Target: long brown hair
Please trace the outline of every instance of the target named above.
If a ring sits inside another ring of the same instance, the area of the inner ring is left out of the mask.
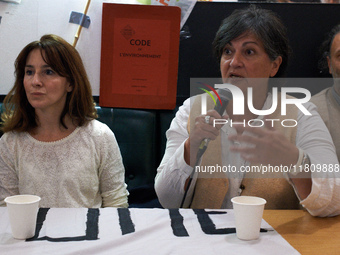
[[[61,76],[67,78],[73,88],[71,92],[68,92],[65,105],[60,118],[61,124],[66,127],[63,120],[67,113],[77,125],[81,126],[93,119],[97,118],[97,114],[93,100],[91,87],[84,65],[80,56],[75,48],[59,36],[53,35],[44,35],[37,41],[32,42],[25,47],[19,54],[15,62],[15,73],[16,79],[13,87],[5,98],[4,103],[5,110],[2,116],[2,125],[1,129],[3,132],[16,131],[21,132],[30,130],[37,127],[37,119],[34,108],[29,104],[23,84],[25,73],[25,67],[28,55],[33,49],[40,49],[44,61],[56,72]]]

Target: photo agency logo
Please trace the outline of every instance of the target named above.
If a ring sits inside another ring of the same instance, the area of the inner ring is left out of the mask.
[[[272,106],[268,109],[255,109],[254,105],[253,88],[248,86],[247,91],[247,97],[246,99],[241,89],[234,85],[226,83],[222,84],[215,84],[215,88],[214,88],[206,83],[200,82],[199,83],[205,86],[206,88],[199,88],[200,89],[207,93],[202,94],[201,113],[202,115],[206,115],[207,111],[207,97],[210,96],[214,102],[215,106],[219,103],[222,105],[222,101],[228,100],[227,104],[231,101],[232,103],[233,115],[244,115],[245,111],[245,100],[247,100],[247,106],[251,113],[257,116],[264,116],[264,118],[260,118],[252,119],[248,121],[244,120],[241,122],[233,122],[230,118],[229,120],[223,119],[214,119],[213,124],[214,126],[220,124],[225,124],[229,123],[231,127],[234,125],[239,125],[255,127],[260,127],[264,126],[266,121],[272,127],[274,127],[274,123],[279,122],[284,127],[293,127],[297,126],[297,119],[285,118],[283,117],[287,115],[287,105],[294,105],[305,115],[312,115],[303,104],[307,102],[311,99],[311,92],[304,88],[292,87],[282,87],[280,93],[278,93],[278,88],[273,86],[271,95],[272,99]],[[274,113],[278,107],[278,97],[280,97],[280,114],[281,118],[269,118],[268,116]],[[288,95],[294,93],[304,94],[304,98],[295,98]],[[207,87],[216,95],[216,100],[212,93],[206,89]],[[230,99],[229,97],[224,95],[230,95]]]
[[[217,101],[216,100],[210,91],[208,90],[207,89],[210,89],[216,96],[219,101],[219,102],[222,106],[222,102],[221,98],[215,89],[211,86],[205,83],[201,82],[198,82],[201,84],[206,87],[208,88],[206,89],[201,87],[199,89],[205,92],[211,97],[214,102],[215,106],[217,105]],[[206,113],[206,109],[207,105],[206,104],[206,100],[204,100],[205,102],[205,115]],[[203,112],[203,107],[202,110]]]

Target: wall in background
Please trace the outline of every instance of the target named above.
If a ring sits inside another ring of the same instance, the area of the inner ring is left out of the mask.
[[[0,23],[0,95],[7,94],[13,85],[14,79],[14,63],[15,59],[24,46],[33,41],[38,39],[45,34],[57,34],[72,44],[78,25],[69,23],[70,15],[72,11],[83,13],[87,0],[21,0],[20,4],[0,2],[0,14],[1,18]],[[83,28],[78,42],[76,48],[79,52],[84,62],[93,90],[93,95],[99,95],[100,56],[102,3],[104,2],[119,3],[128,1],[92,0],[87,13],[91,21],[89,28]]]
[[[21,4],[15,4],[0,2],[0,65],[0,95],[6,95],[13,85],[14,75],[13,63],[20,50],[28,43],[39,38],[44,34],[49,33],[58,34],[72,44],[78,25],[69,23],[69,16],[72,11],[83,12],[87,0],[21,0]],[[180,45],[177,96],[177,106],[190,96],[190,78],[201,77],[219,77],[218,61],[212,57],[211,44],[217,29],[223,19],[231,13],[234,9],[247,7],[250,3],[240,2],[197,2],[183,29]],[[340,4],[276,3],[257,3],[262,7],[274,10],[281,16],[288,29],[289,39],[293,49],[293,54],[288,71],[288,77],[324,77],[325,75],[320,73],[317,67],[318,57],[317,51],[325,35],[335,24],[340,23]],[[120,3],[125,2],[137,3],[137,0],[123,0],[119,1],[101,0],[92,0],[87,14],[91,18],[91,23],[88,29],[83,28],[80,38],[76,47],[83,59],[91,82],[94,96],[99,97],[100,75],[101,21],[102,2]],[[317,83],[309,87],[313,95],[324,87]]]

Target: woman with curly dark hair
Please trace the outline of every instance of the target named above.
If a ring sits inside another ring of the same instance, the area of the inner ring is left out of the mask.
[[[308,102],[303,105],[310,115],[305,113],[293,104],[281,105],[281,93],[270,86],[280,77],[284,76],[288,62],[290,50],[286,28],[277,14],[270,10],[260,8],[251,4],[248,8],[236,10],[223,21],[216,34],[213,43],[214,51],[220,66],[222,85],[233,90],[233,96],[228,99],[229,103],[218,111],[212,99],[205,93],[188,98],[179,109],[167,133],[167,146],[155,180],[155,187],[159,200],[163,207],[172,208],[178,207],[205,208],[232,208],[231,198],[241,195],[264,197],[267,202],[266,209],[297,209],[303,206],[313,215],[324,216],[340,214],[340,184],[333,171],[324,173],[321,178],[308,170],[313,166],[326,165],[335,168],[339,166],[331,138],[314,105]],[[280,124],[287,119],[297,124],[288,127]],[[228,98],[227,88],[217,93]],[[205,108],[213,110],[202,111],[204,101]],[[297,100],[286,95],[288,100]]]

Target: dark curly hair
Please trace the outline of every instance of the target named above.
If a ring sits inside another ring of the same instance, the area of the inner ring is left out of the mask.
[[[282,56],[282,62],[278,71],[275,77],[282,77],[285,75],[288,64],[288,60],[291,53],[291,47],[290,49],[287,33],[287,29],[279,17],[273,12],[271,10],[263,9],[254,5],[251,5],[244,9],[236,9],[231,15],[224,19],[217,33],[213,42],[213,48],[215,56],[219,59],[221,58],[225,45],[245,32],[251,32],[257,36],[262,41],[265,50],[271,60],[275,60],[278,56]]]
[[[319,50],[320,58],[319,63],[318,61],[318,66],[321,72],[328,73],[328,66],[327,57],[331,58],[330,53],[331,46],[333,42],[335,36],[339,33],[340,33],[340,24],[339,24],[335,26],[331,29],[331,30],[326,36],[325,40],[322,43]]]

